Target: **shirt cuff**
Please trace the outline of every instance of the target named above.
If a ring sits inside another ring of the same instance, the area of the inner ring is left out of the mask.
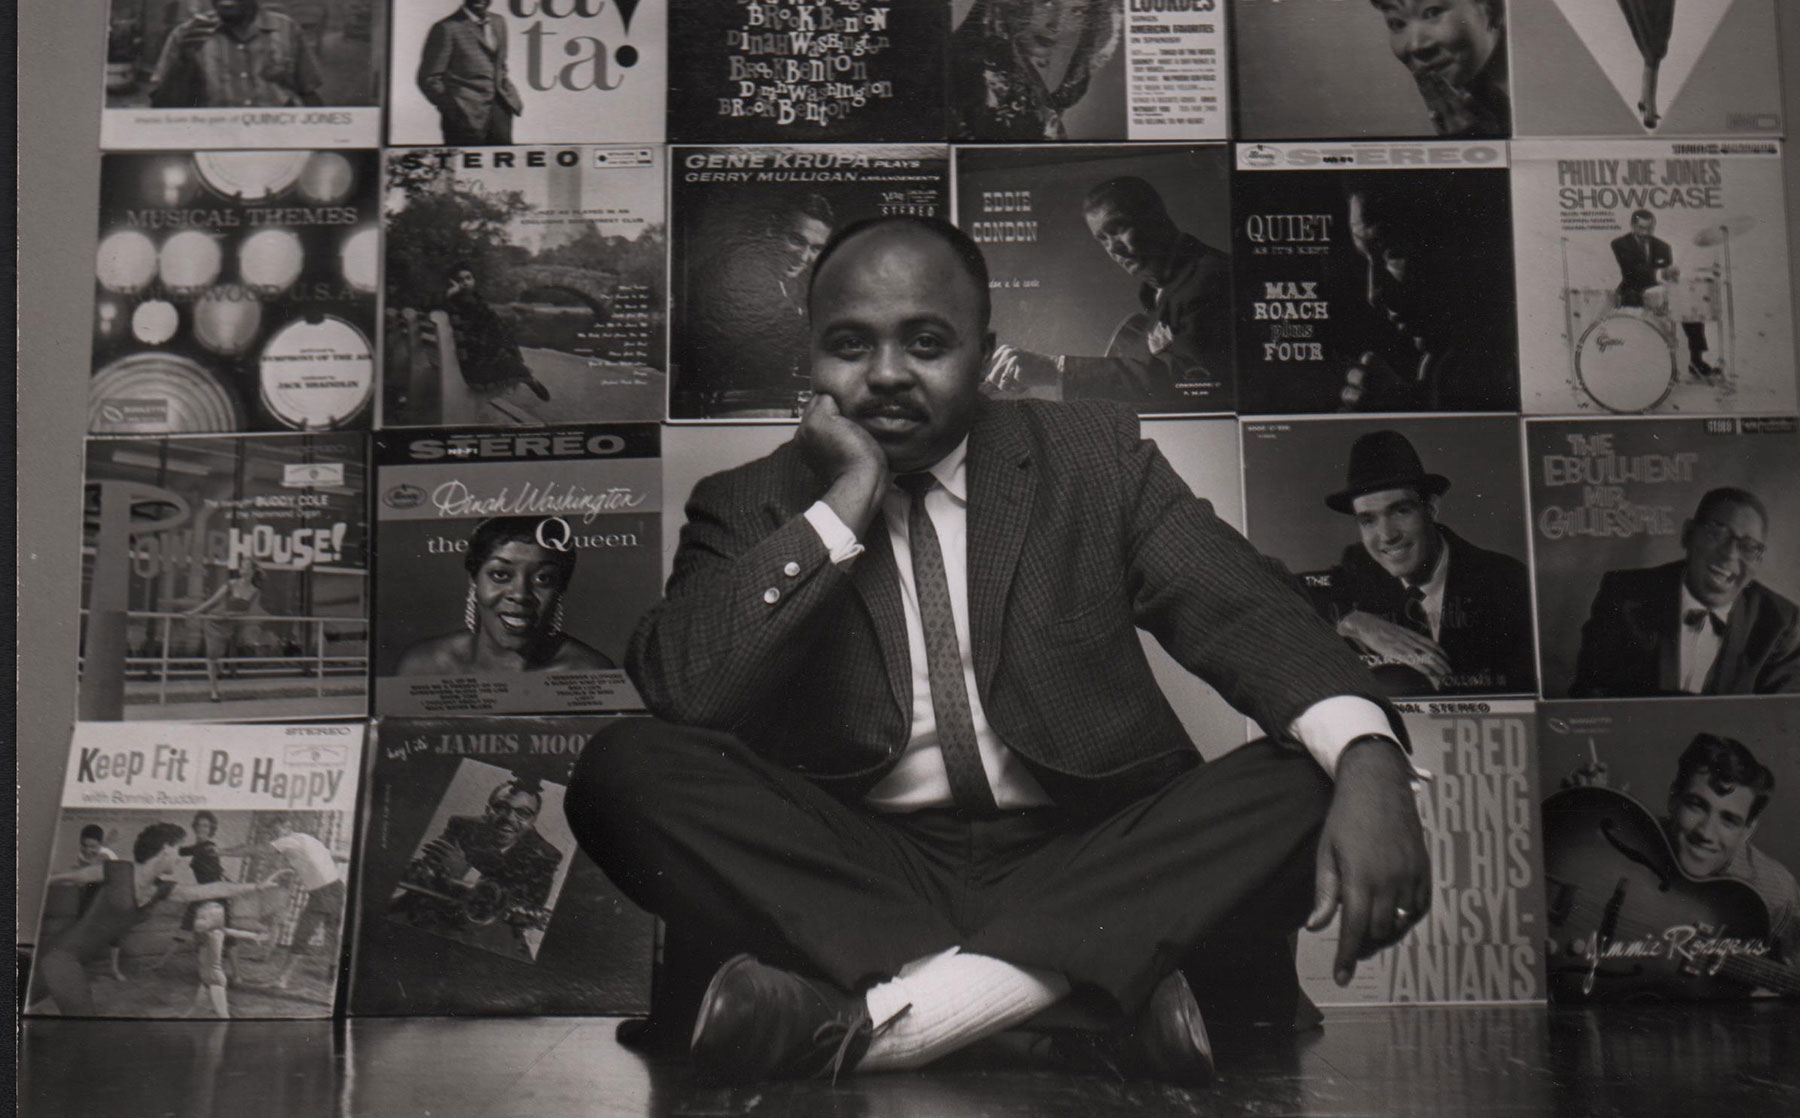
[[[1350,743],[1363,736],[1374,735],[1394,739],[1394,730],[1385,712],[1373,702],[1358,696],[1338,695],[1314,703],[1298,716],[1289,727],[1290,734],[1298,739],[1326,773],[1334,779],[1339,759]],[[1415,780],[1431,780],[1431,774],[1414,764],[1408,754],[1408,764]]]
[[[803,512],[803,516],[812,526],[829,553],[830,561],[834,564],[841,564],[861,554],[865,549],[852,531],[823,500],[816,502]]]

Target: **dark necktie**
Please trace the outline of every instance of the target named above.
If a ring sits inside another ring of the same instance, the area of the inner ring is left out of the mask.
[[[931,473],[912,473],[896,477],[896,484],[910,495],[908,530],[911,559],[926,648],[930,688],[939,744],[956,807],[972,814],[989,815],[998,810],[980,760],[967,692],[947,577],[939,542],[926,509],[926,495],[937,483]]]
[[[1424,591],[1415,586],[1408,586],[1404,612],[1407,627],[1429,639],[1432,635],[1429,616],[1426,607]]]
[[[1703,621],[1709,622],[1714,635],[1723,636],[1726,624],[1718,615],[1709,610],[1702,608],[1694,608],[1685,612],[1683,616],[1683,622],[1686,627],[1697,632],[1701,629]]]

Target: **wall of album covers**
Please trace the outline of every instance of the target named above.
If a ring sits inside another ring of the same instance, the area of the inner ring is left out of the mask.
[[[1274,558],[1401,708],[1429,782],[1418,793],[1435,872],[1432,915],[1342,991],[1330,982],[1331,933],[1300,939],[1302,983],[1321,1004],[1727,996],[1800,991],[1800,389],[1793,327],[1797,23],[1770,0],[916,0],[112,0],[103,16],[56,26],[22,12],[23,266],[19,939],[40,951],[29,1002],[40,1011],[112,1016],[634,1012],[646,1008],[655,929],[578,850],[559,806],[582,741],[642,702],[623,665],[635,619],[659,597],[694,484],[788,441],[808,398],[808,271],[834,228],[889,213],[954,221],[986,254],[998,348],[982,374],[990,397],[1123,403],[1193,489]],[[154,916],[92,945],[71,930],[130,884],[133,842],[157,823],[182,831]],[[1203,754],[1225,754],[1255,731],[1146,637],[1155,673]],[[544,575],[530,609],[479,588],[472,573],[500,552]],[[494,651],[541,627],[558,645],[545,670],[525,671]]]

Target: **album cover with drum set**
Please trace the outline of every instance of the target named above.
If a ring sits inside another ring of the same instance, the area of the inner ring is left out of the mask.
[[[673,143],[921,142],[945,138],[945,44],[949,29],[948,0],[910,0],[906,3],[869,3],[864,0],[810,0],[805,4],[684,2],[671,3],[668,136]]]
[[[102,149],[185,149],[371,147],[380,143],[389,0],[109,0],[105,32],[105,75],[101,138]]]
[[[609,719],[592,717],[385,719],[377,723],[364,824],[348,1009],[358,1015],[452,1015],[629,1014],[647,1010],[655,921],[625,898],[580,848],[565,807],[571,773],[586,743]]]
[[[1296,965],[1303,991],[1318,1005],[1499,1002],[1542,1002],[1546,996],[1543,950],[1545,915],[1538,813],[1539,785],[1536,704],[1525,699],[1473,702],[1403,702],[1398,705],[1411,741],[1413,763],[1433,776],[1415,785],[1415,795],[1433,868],[1431,910],[1393,947],[1359,963],[1350,986],[1340,988],[1332,978],[1337,947],[1335,929],[1299,935]]]
[[[1418,143],[1238,143],[1232,205],[1238,412],[1245,414],[1518,410],[1519,375],[1513,287],[1512,225],[1506,144],[1479,141]]]
[[[1504,138],[1512,134],[1508,34],[1511,27],[1503,0],[1456,0],[1452,4],[1403,0],[1220,0],[1219,7],[1229,6],[1237,139]],[[1610,0],[1579,0],[1597,5]]]
[[[377,152],[370,150],[269,150],[105,154],[102,158],[88,430],[96,434],[166,434],[367,428],[378,375],[373,340],[380,267]]]
[[[1067,0],[1047,4],[1030,0],[951,0],[948,68],[951,139],[984,142],[1224,140],[1228,133],[1230,67],[1227,60],[1226,11],[1217,0]]]
[[[362,717],[368,713],[369,627],[366,434],[276,434],[171,438],[88,438],[86,448],[78,712],[81,721],[214,721]]]
[[[332,1017],[336,1006],[365,733],[362,723],[226,725],[161,722],[83,723],[74,727],[54,830],[25,1013],[107,1018],[296,1019]]]
[[[1800,422],[1791,415],[1773,417],[1528,419],[1525,434],[1543,695],[1547,698],[1599,699],[1659,696],[1776,694],[1800,691],[1800,488]]]
[[[663,140],[665,127],[667,0],[399,0],[393,4],[392,58],[387,93],[387,143],[450,146],[598,143],[655,143]]]
[[[1783,123],[1775,0],[1510,0],[1516,133],[1522,136],[1671,137],[1780,136]]]
[[[1510,416],[1321,417],[1242,422],[1242,465],[1248,539],[1261,551],[1286,563],[1320,616],[1364,662],[1385,694],[1397,697],[1514,694],[1535,695],[1537,682],[1525,505],[1517,420]]]
[[[672,420],[796,420],[810,395],[806,295],[811,266],[835,229],[872,216],[906,214],[947,219],[950,215],[949,152],[946,144],[673,147],[668,149],[671,240],[670,298],[672,362],[667,416]]]
[[[1039,145],[956,148],[957,222],[982,249],[988,265],[997,350],[985,376],[990,393],[1053,399],[1108,399],[1130,405],[1142,414],[1231,412],[1233,405],[1231,302],[1230,149],[1225,145],[1083,145],[1075,149]]]
[[[1539,740],[1546,909],[1543,933],[1549,994],[1559,1004],[1637,1004],[1800,996],[1800,813],[1800,697],[1632,702],[1541,703]]]
[[[382,426],[447,425],[527,426],[575,422],[660,420],[666,394],[666,231],[662,148],[658,145],[631,146],[388,148],[385,165]]]
[[[1785,197],[1780,144],[1772,140],[1677,142],[1650,139],[1603,141],[1520,141],[1513,143],[1514,223],[1525,413],[1748,414],[1794,410],[1796,394]]]
[[[558,426],[528,429],[416,428],[383,432],[375,437],[376,576],[374,714],[406,716],[605,712],[643,708],[622,666],[635,620],[660,596],[661,428],[654,424]]]

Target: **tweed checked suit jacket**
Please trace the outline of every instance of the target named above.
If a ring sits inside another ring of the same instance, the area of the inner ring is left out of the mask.
[[[443,113],[458,115],[471,129],[483,128],[491,111],[509,111],[517,116],[522,110],[522,101],[507,72],[508,27],[498,15],[488,16],[495,33],[495,47],[490,50],[477,25],[468,17],[464,8],[432,24],[423,47],[416,81],[423,95]]]
[[[1156,683],[1135,632],[1145,627],[1182,663],[1277,737],[1311,703],[1336,694],[1360,694],[1379,702],[1372,678],[1313,612],[1279,564],[1263,557],[1189,491],[1153,444],[1139,439],[1136,416],[1114,404],[1013,400],[982,403],[968,443],[968,573],[974,669],[981,700],[993,728],[1065,809],[1098,810],[1144,795],[1201,759]],[[789,442],[768,457],[705,479],[694,490],[665,597],[638,624],[627,665],[651,712],[668,721],[732,731],[757,751],[848,798],[861,796],[892,768],[908,743],[912,687],[899,578],[885,529],[869,531],[864,555],[836,567],[803,513],[828,488]]]

